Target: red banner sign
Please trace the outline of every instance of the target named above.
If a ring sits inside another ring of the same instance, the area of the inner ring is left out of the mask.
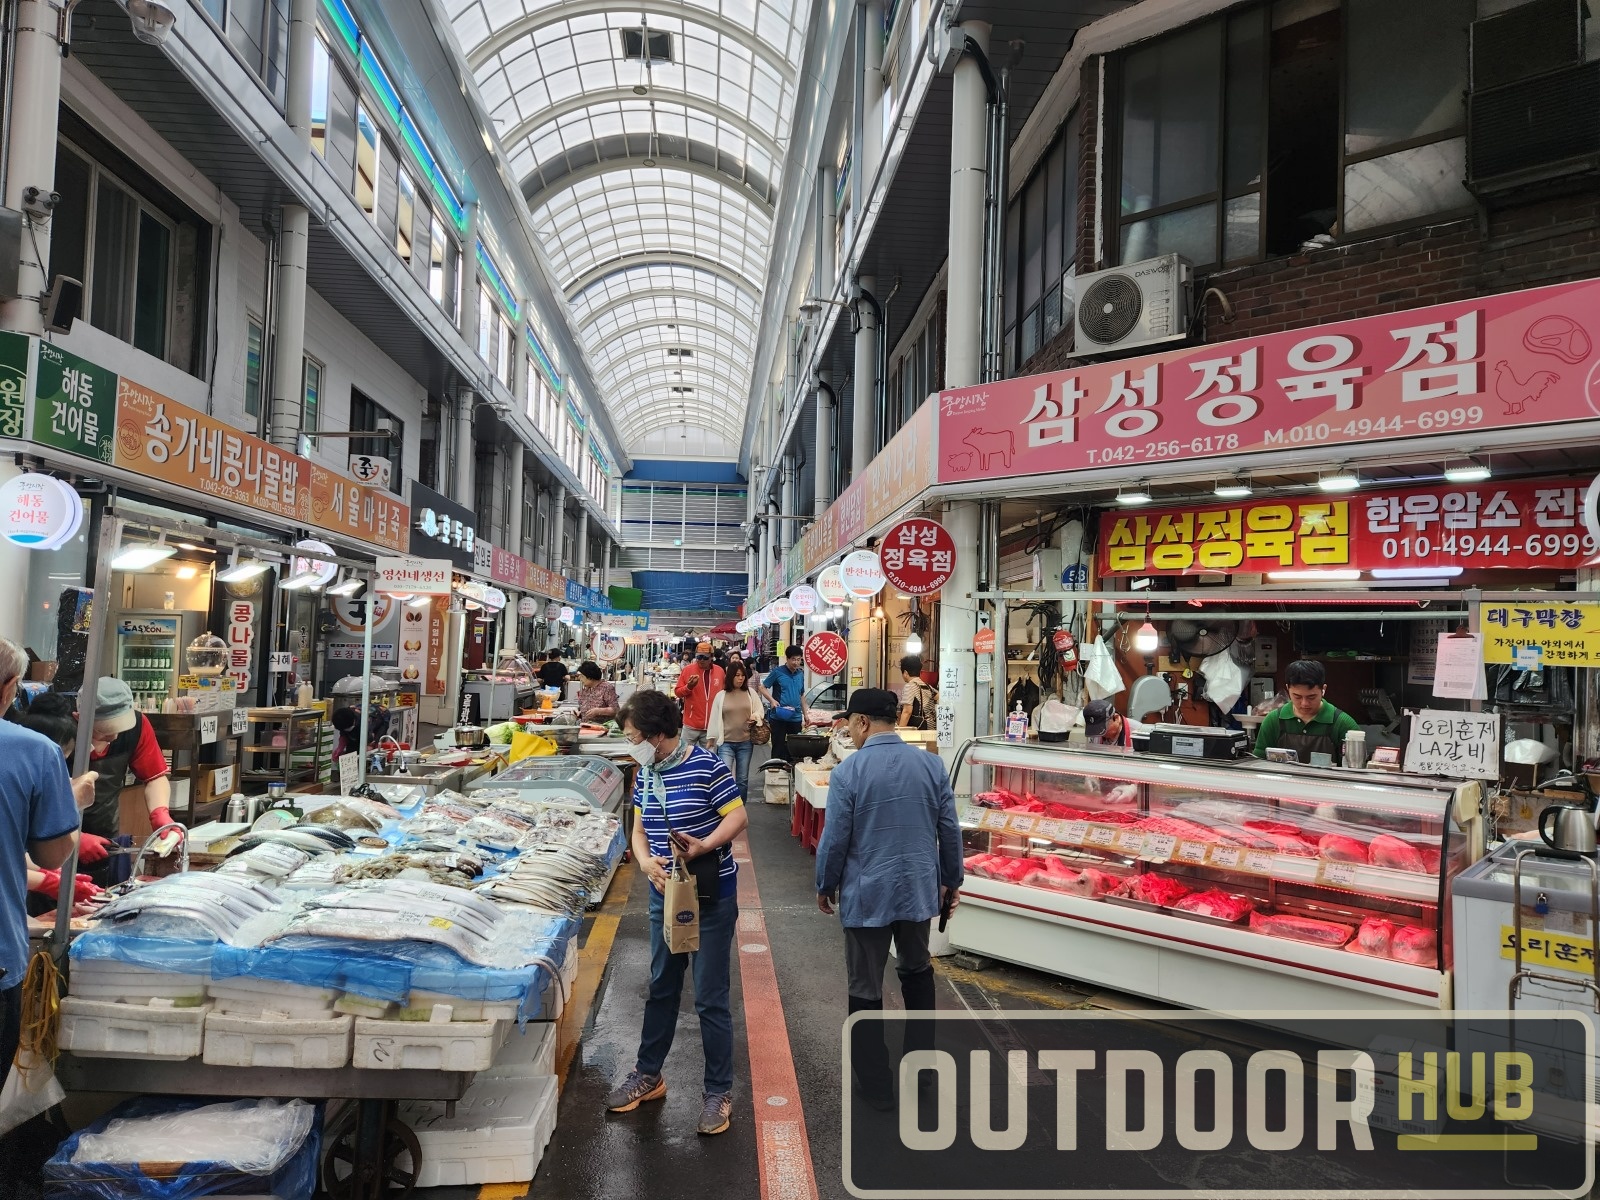
[[[848,650],[844,638],[834,632],[822,632],[813,635],[804,642],[805,663],[809,669],[818,675],[833,676],[843,670],[847,662]]]
[[[939,401],[939,480],[948,483],[1209,458],[1296,447],[1325,449],[1336,459],[1340,447],[1443,433],[1461,437],[1493,429],[1594,419],[1600,412],[1600,372],[1592,371],[1600,338],[1600,280],[1588,280],[1135,358],[942,392]]]
[[[879,548],[879,557],[887,583],[908,595],[921,596],[937,593],[948,580],[954,569],[956,548],[952,538],[942,525],[928,518],[912,518],[895,524],[885,533]]]
[[[1375,578],[1455,573],[1468,568],[1574,569],[1595,554],[1595,540],[1583,527],[1583,497],[1587,481],[1561,480],[1535,483],[1485,483],[1373,492],[1341,497],[1271,499],[1184,509],[1106,513],[1101,517],[1097,566],[1101,576],[1279,572],[1293,570],[1354,569],[1372,572]]]

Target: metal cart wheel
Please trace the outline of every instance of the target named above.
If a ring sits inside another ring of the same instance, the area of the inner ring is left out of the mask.
[[[363,1100],[344,1110],[325,1134],[320,1174],[321,1187],[331,1200],[402,1200],[414,1191],[422,1161],[421,1146],[412,1129],[393,1115],[387,1101]]]

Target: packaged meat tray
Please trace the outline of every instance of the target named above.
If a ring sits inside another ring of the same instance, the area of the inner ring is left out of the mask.
[[[1175,914],[1191,919],[1226,925],[1238,924],[1254,911],[1254,903],[1247,897],[1213,889],[1188,895],[1177,901],[1171,911]]]
[[[1257,913],[1251,914],[1250,927],[1253,931],[1271,936],[1334,948],[1342,947],[1356,932],[1348,924],[1281,913]]]

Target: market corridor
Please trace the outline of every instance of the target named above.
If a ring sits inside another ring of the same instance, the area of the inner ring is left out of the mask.
[[[696,1136],[702,1058],[691,987],[685,987],[677,1037],[667,1064],[668,1097],[624,1116],[610,1116],[603,1109],[604,1093],[630,1066],[637,1045],[648,973],[649,943],[646,887],[642,874],[620,872],[605,906],[592,921],[583,953],[587,964],[610,949],[604,978],[580,1043],[566,1068],[558,1124],[529,1194],[544,1200],[595,1200],[624,1194],[663,1200],[718,1195],[784,1200],[841,1200],[846,1195],[840,1177],[840,1032],[846,1009],[843,939],[836,921],[817,912],[812,881],[814,861],[788,834],[789,808],[752,804],[749,830],[740,855],[740,927],[733,993],[736,1052],[735,1120],[727,1134],[709,1139]],[[997,967],[976,975],[940,961],[940,1007],[1081,1007],[1092,999],[1063,981]],[[790,1071],[799,1088],[794,1102],[775,1085]],[[435,1192],[437,1200],[478,1195],[477,1188]],[[503,1200],[525,1194],[515,1187],[485,1190]],[[885,1004],[897,1008],[899,995],[891,984]]]

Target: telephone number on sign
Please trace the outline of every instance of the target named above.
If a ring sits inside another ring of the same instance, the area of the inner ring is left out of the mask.
[[[1382,554],[1387,559],[1422,559],[1436,553],[1461,556],[1507,556],[1518,554],[1530,557],[1570,557],[1581,553],[1587,555],[1595,553],[1595,539],[1589,534],[1531,534],[1519,541],[1510,535],[1479,534],[1448,535],[1435,539],[1424,536],[1389,537],[1382,540]]]
[[[1178,440],[1148,441],[1141,445],[1134,443],[1100,449],[1088,449],[1088,458],[1091,463],[1106,463],[1178,457],[1185,454],[1201,454],[1225,452],[1240,449],[1240,440],[1237,434],[1218,435],[1192,438],[1187,441]]]
[[[1466,428],[1480,424],[1485,416],[1481,406],[1473,405],[1422,411],[1414,417],[1356,418],[1343,423],[1325,422],[1267,431],[1264,436],[1265,445],[1308,444],[1322,444],[1338,438],[1357,439],[1401,434],[1410,429],[1426,432]]]

